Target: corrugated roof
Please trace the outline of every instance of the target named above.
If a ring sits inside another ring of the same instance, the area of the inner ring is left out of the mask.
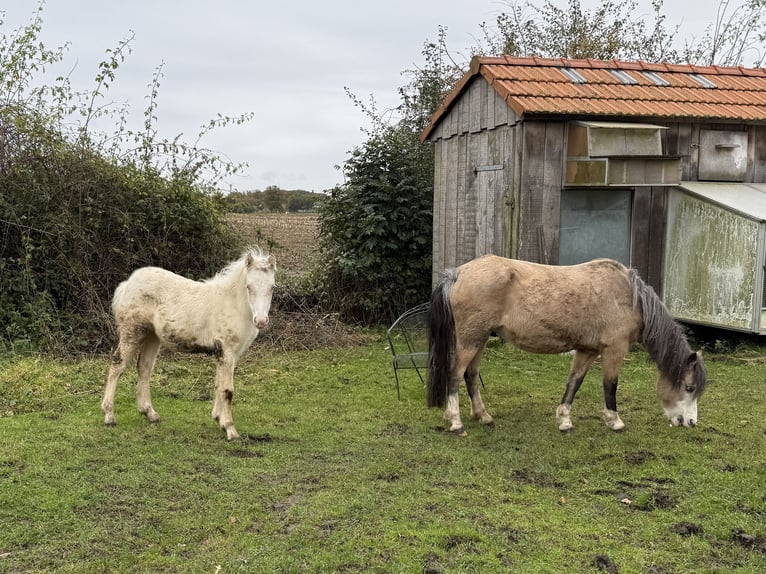
[[[503,56],[499,57],[474,57],[469,69],[433,116],[431,121],[420,137],[424,141],[473,79],[482,76],[513,110],[520,117],[538,114],[656,118],[677,118],[746,121],[766,121],[766,69],[638,62]],[[571,68],[585,79],[585,83],[573,83],[561,68]],[[621,70],[629,74],[636,83],[624,84],[609,70]],[[641,71],[653,72],[668,85],[658,85]],[[710,81],[715,87],[705,87],[692,77],[694,73]]]

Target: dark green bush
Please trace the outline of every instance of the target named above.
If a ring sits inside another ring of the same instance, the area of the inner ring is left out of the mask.
[[[431,264],[433,172],[430,146],[421,144],[412,130],[395,126],[382,130],[354,151],[345,164],[346,183],[333,189],[327,199],[319,206],[320,240],[322,249],[321,288],[325,306],[339,313],[343,319],[372,324],[388,323],[405,309],[428,299],[431,283]]]

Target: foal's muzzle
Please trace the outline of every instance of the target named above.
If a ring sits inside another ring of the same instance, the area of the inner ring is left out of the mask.
[[[268,316],[263,316],[265,317],[254,317],[254,322],[257,328],[261,329],[266,327],[269,324],[270,320]]]

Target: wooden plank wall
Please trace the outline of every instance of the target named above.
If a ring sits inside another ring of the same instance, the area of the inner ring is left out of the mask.
[[[507,256],[508,232],[511,228],[510,216],[509,182],[515,172],[511,157],[516,156],[513,112],[483,78],[477,78],[444,118],[431,137],[435,142],[434,216],[433,223],[433,282],[437,280],[442,270],[459,265],[484,253],[494,253]],[[485,169],[490,166],[503,166],[503,169]]]
[[[564,163],[566,126],[564,122],[529,121],[524,123],[522,179],[520,186],[520,204],[518,250],[518,258],[535,262],[554,264],[558,262],[558,243],[560,219],[560,197],[564,179]]]

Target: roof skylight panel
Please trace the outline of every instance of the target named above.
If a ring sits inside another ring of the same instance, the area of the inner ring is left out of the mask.
[[[638,83],[630,74],[623,70],[609,70],[609,72],[623,84],[628,85],[633,85]]]
[[[718,87],[714,83],[704,76],[697,74],[689,74],[689,78],[690,77],[704,88],[712,89]]]
[[[561,72],[572,82],[578,84],[583,84],[588,82],[579,72],[572,68],[560,68]]]
[[[646,78],[651,81],[657,86],[665,87],[670,85],[670,83],[658,74],[654,72],[650,71],[641,71],[640,73]]]

